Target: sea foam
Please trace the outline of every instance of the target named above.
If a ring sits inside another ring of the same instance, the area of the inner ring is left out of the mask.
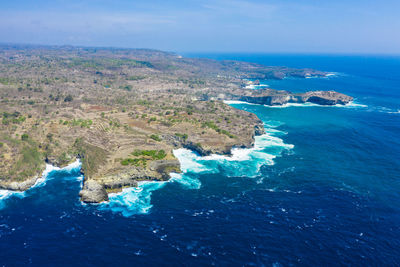
[[[114,212],[118,212],[122,213],[122,215],[127,217],[136,214],[143,214],[148,213],[151,208],[152,208],[151,199],[152,192],[161,188],[165,186],[166,182],[140,182],[137,187],[124,188],[122,192],[109,194],[109,201],[100,204],[98,209],[105,210],[110,210]]]
[[[174,155],[178,158],[181,163],[183,171],[187,173],[212,173],[223,172],[225,176],[231,177],[233,176],[242,177],[254,177],[259,175],[259,170],[262,165],[273,165],[275,158],[281,155],[282,151],[293,148],[294,146],[290,144],[285,144],[282,139],[276,136],[285,134],[285,133],[275,129],[268,129],[267,127],[266,133],[260,136],[256,136],[254,147],[250,148],[232,148],[230,156],[213,154],[208,156],[198,156],[195,152],[185,149],[180,149],[174,150]]]
[[[312,103],[307,102],[305,103],[288,103],[281,105],[273,105],[275,106],[269,105],[261,105],[270,108],[280,108],[301,107],[323,107],[330,108],[334,107],[345,108],[364,108],[368,107],[367,105],[355,102],[356,101],[352,101],[344,105],[340,104],[332,105],[323,105]],[[262,104],[248,103],[250,102],[231,100],[224,100],[223,102],[226,104],[233,105],[237,104],[256,105],[260,105]]]
[[[233,100],[223,100],[223,103],[231,105],[229,104],[240,104],[255,105],[259,105],[257,104],[251,103],[243,101]]]
[[[183,170],[183,173],[170,173],[170,179],[167,181],[145,181],[139,182],[137,187],[131,187],[122,189],[122,191],[117,193],[112,193],[108,195],[109,199],[107,202],[100,203],[97,207],[101,210],[111,210],[112,212],[121,213],[123,216],[128,217],[137,214],[147,214],[153,206],[151,202],[151,197],[153,192],[162,188],[169,183],[177,183],[188,189],[199,189],[201,185],[200,181],[195,178],[188,175],[187,176]]]
[[[48,164],[47,163],[45,169],[43,172],[41,176],[36,181],[34,185],[27,190],[25,191],[0,190],[0,208],[3,208],[5,205],[4,201],[9,198],[11,197],[15,197],[22,198],[26,196],[26,193],[37,188],[44,186],[49,178],[49,174],[54,171],[67,171],[69,172],[81,167],[81,163],[79,159],[76,160],[76,161],[63,168],[56,167],[52,165]],[[79,176],[78,179],[82,181],[83,177],[84,176]]]
[[[260,167],[264,165],[273,165],[276,157],[280,156],[283,151],[293,149],[294,145],[284,143],[284,142],[279,136],[287,134],[274,128],[281,125],[281,123],[272,121],[265,125],[266,133],[260,136],[255,136],[255,145],[251,148],[232,148],[230,156],[213,154],[208,156],[201,156],[190,150],[183,148],[173,150],[173,154],[180,162],[182,173],[171,173],[169,181],[148,181],[139,183],[137,187],[125,188],[121,192],[109,194],[109,201],[102,203],[97,207],[102,210],[110,210],[121,214],[128,217],[137,214],[145,214],[149,212],[153,206],[151,202],[151,197],[153,192],[173,183],[179,184],[186,189],[200,189],[201,183],[197,178],[198,174],[215,173],[223,172],[224,176],[231,177],[256,177],[259,175]]]

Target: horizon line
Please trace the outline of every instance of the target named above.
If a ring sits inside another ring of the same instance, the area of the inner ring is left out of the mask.
[[[31,46],[52,47],[56,47],[60,48],[64,47],[100,49],[110,49],[133,50],[151,50],[170,53],[181,54],[196,54],[200,55],[205,54],[253,54],[276,55],[317,55],[336,56],[334,55],[343,56],[385,56],[400,57],[400,52],[336,52],[332,51],[328,52],[316,51],[313,52],[309,51],[247,51],[234,51],[212,50],[194,51],[196,50],[188,51],[178,51],[164,50],[159,48],[149,47],[133,47],[117,46],[95,45],[86,45],[64,44],[53,44],[33,43],[1,42],[0,40],[0,46]]]

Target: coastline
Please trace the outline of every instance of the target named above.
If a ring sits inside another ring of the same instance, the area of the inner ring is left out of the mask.
[[[223,155],[213,154],[205,156],[200,155],[194,151],[184,148],[175,149],[173,153],[180,163],[182,173],[170,173],[170,178],[165,181],[146,181],[138,182],[138,186],[124,188],[121,192],[108,194],[109,200],[101,203],[95,204],[100,210],[109,210],[113,212],[119,213],[127,217],[138,214],[145,214],[149,212],[153,206],[151,202],[152,193],[162,188],[171,183],[177,183],[184,189],[199,189],[202,183],[196,178],[196,174],[216,173],[223,171],[229,177],[245,177],[256,178],[259,174],[261,166],[266,165],[274,165],[274,159],[282,155],[282,151],[294,149],[294,145],[285,143],[279,136],[287,133],[277,130],[273,126],[265,124],[267,129],[263,135],[256,136],[254,144],[251,148],[232,148],[230,155]],[[268,151],[274,147],[275,152]]]
[[[180,169],[182,173],[169,173],[169,179],[164,181],[154,180],[138,181],[136,186],[122,188],[120,192],[112,193],[107,193],[108,200],[97,203],[80,203],[98,205],[100,209],[109,209],[113,211],[122,212],[122,214],[129,216],[133,214],[143,214],[148,212],[151,208],[151,196],[152,192],[162,188],[168,183],[176,182],[187,188],[196,189],[201,188],[201,182],[188,176],[187,173],[214,173],[216,170],[215,164],[225,164],[229,165],[234,169],[240,167],[237,170],[236,176],[256,177],[261,165],[274,165],[274,159],[284,150],[288,150],[293,149],[293,145],[285,144],[282,139],[274,135],[282,132],[273,128],[277,126],[268,125],[264,123],[264,134],[254,137],[254,144],[250,147],[232,147],[229,153],[223,155],[211,153],[206,155],[199,154],[196,150],[188,149],[184,147],[172,150],[174,155],[180,164]],[[49,173],[53,171],[68,170],[82,167],[82,162],[78,159],[62,168],[48,164],[42,174],[31,187],[24,191],[0,190],[0,199],[5,199],[13,195],[23,197],[27,191],[45,185]],[[352,101],[345,105],[338,104],[334,105],[322,105],[311,103],[290,103],[279,106],[264,105],[234,100],[223,100],[224,103],[230,105],[240,104],[253,105],[259,105],[271,108],[304,107],[366,107],[366,105],[359,104]],[[275,146],[282,148],[277,155],[273,155],[263,152],[264,148]],[[249,164],[253,163],[251,170],[243,171],[244,167],[240,165],[240,162]],[[235,172],[227,175],[235,175]],[[80,187],[83,188],[83,180]]]
[[[264,106],[270,108],[278,108],[299,107],[332,107],[353,108],[358,108],[356,107],[363,108],[367,108],[368,106],[364,104],[358,103],[357,102],[353,100],[346,104],[324,105],[307,102],[305,103],[288,103],[281,105],[271,105],[252,103],[244,101],[234,100],[223,100],[224,103],[229,105],[236,104],[240,104],[255,105]]]
[[[35,183],[27,189],[23,191],[12,190],[6,189],[0,189],[0,201],[8,198],[12,196],[16,196],[21,198],[25,197],[27,192],[36,188],[41,187],[45,185],[47,180],[50,173],[54,171],[69,171],[73,169],[79,168],[81,167],[81,163],[79,159],[76,159],[75,161],[71,163],[64,167],[58,167],[50,164],[46,164],[45,170],[42,172],[41,176],[32,178],[29,180],[35,179]]]

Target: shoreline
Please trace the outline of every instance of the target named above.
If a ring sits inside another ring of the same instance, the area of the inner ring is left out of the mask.
[[[350,102],[346,104],[324,105],[307,102],[303,103],[288,103],[281,105],[270,105],[253,103],[237,100],[223,100],[224,103],[229,105],[240,104],[252,105],[263,106],[269,108],[278,108],[299,107],[336,107],[351,108],[360,107],[365,108],[369,106],[360,103],[356,103],[355,101],[350,101]]]
[[[184,148],[173,149],[173,153],[180,163],[182,173],[170,173],[170,178],[165,181],[140,181],[137,186],[124,188],[121,192],[107,194],[110,200],[94,204],[102,210],[109,210],[113,212],[119,213],[127,217],[138,214],[147,214],[153,206],[151,202],[151,196],[153,192],[164,187],[169,183],[177,183],[185,189],[200,189],[201,183],[193,174],[219,173],[222,169],[228,177],[247,177],[254,178],[258,176],[262,165],[274,165],[274,159],[282,155],[282,151],[294,149],[294,145],[284,143],[284,141],[274,134],[282,133],[286,133],[272,128],[274,126],[269,126],[264,135],[256,136],[254,146],[250,148],[232,148],[231,155],[223,155],[213,154],[206,156],[202,156],[195,151]],[[264,150],[272,147],[279,148],[276,154]]]
[[[8,198],[12,196],[25,197],[26,192],[30,191],[31,190],[45,185],[47,180],[50,173],[54,171],[59,171],[64,170],[69,171],[76,168],[81,167],[81,163],[79,159],[76,159],[75,161],[62,168],[46,163],[45,168],[40,177],[34,177],[29,180],[36,179],[35,183],[27,189],[23,191],[14,190],[6,189],[0,189],[0,201]]]
[[[137,186],[122,188],[120,192],[112,193],[107,193],[109,200],[97,203],[84,203],[87,204],[98,204],[107,206],[113,201],[119,201],[116,199],[124,198],[125,195],[136,194],[150,193],[165,186],[169,182],[178,182],[184,178],[185,173],[192,172],[197,173],[201,172],[212,171],[196,161],[212,161],[241,162],[251,160],[250,154],[261,150],[265,147],[259,145],[260,140],[264,138],[271,140],[275,138],[280,141],[279,145],[284,147],[284,149],[292,149],[293,145],[284,144],[283,140],[273,135],[270,131],[266,130],[264,134],[254,137],[254,144],[248,148],[232,147],[229,154],[223,155],[218,154],[202,155],[194,150],[183,147],[173,150],[174,155],[180,164],[180,169],[182,173],[170,173],[168,180],[163,181],[151,180],[141,181],[137,182]],[[48,176],[52,171],[69,170],[82,167],[81,160],[77,159],[65,167],[61,168],[47,163],[45,169],[40,177],[36,178],[35,183],[25,191],[17,191],[4,189],[0,189],[0,201],[14,195],[24,196],[26,192],[37,187],[43,186],[46,182]],[[240,104],[264,106],[270,108],[305,107],[367,107],[366,105],[355,103],[352,101],[344,105],[340,104],[332,105],[322,105],[311,103],[288,103],[280,106],[276,105],[275,106],[258,104],[235,100],[223,100],[224,103],[230,105]],[[259,172],[259,167],[265,164],[272,165],[276,155],[265,157],[263,162],[257,165],[255,173]],[[264,128],[274,128],[273,126],[264,124]],[[81,190],[82,190],[84,178],[81,184]],[[132,204],[132,200],[127,201]],[[265,144],[266,147],[271,144]]]

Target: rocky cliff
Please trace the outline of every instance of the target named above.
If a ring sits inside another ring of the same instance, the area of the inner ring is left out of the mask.
[[[300,94],[296,94],[286,91],[281,91],[269,89],[260,89],[258,90],[248,90],[234,94],[229,97],[234,100],[238,100],[247,102],[257,104],[276,106],[282,105],[290,103],[312,103],[322,105],[334,105],[338,104],[343,105],[347,104],[353,100],[353,98],[344,94],[333,91],[312,91]]]

